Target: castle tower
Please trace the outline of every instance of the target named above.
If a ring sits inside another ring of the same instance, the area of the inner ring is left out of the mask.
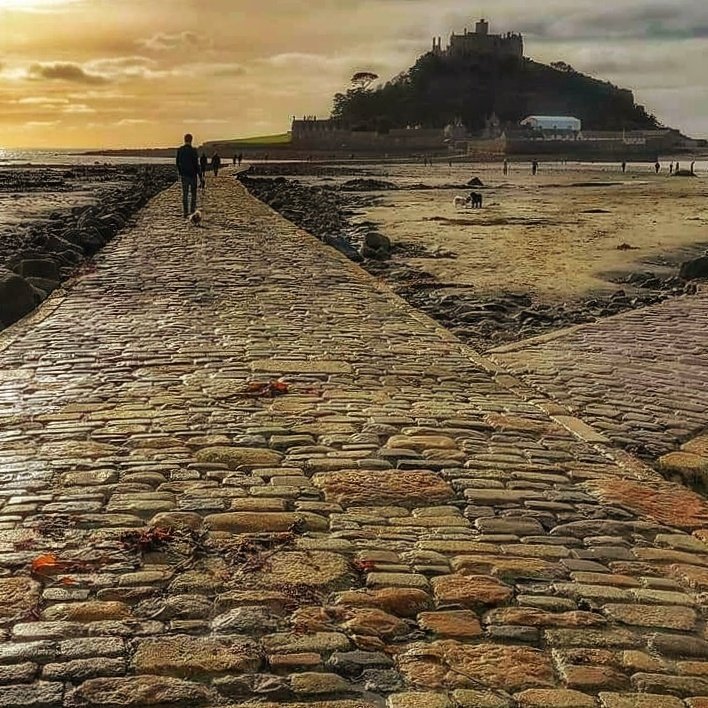
[[[485,19],[481,19],[480,21],[476,23],[476,34],[486,36],[488,36],[489,32],[489,23]]]

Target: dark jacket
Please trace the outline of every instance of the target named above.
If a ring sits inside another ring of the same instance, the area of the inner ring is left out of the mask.
[[[196,178],[200,173],[199,158],[197,150],[189,144],[184,144],[178,151],[176,161],[178,172],[181,177],[192,178]]]

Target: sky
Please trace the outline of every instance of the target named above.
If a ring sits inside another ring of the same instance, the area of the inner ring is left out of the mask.
[[[328,116],[334,92],[345,90],[354,71],[371,71],[388,80],[407,68],[431,46],[433,36],[459,32],[484,15],[492,24],[492,32],[521,31],[525,36],[525,54],[541,62],[564,61],[579,70],[634,90],[636,98],[663,122],[698,137],[708,137],[708,0],[507,0],[111,0],[0,0],[0,147],[58,147],[75,148],[168,146],[179,144],[185,131],[194,132],[196,142],[286,132],[294,115]]]

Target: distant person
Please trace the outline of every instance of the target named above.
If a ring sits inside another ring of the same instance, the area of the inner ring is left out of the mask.
[[[674,164],[672,161],[670,164],[670,175],[673,175],[674,169]]]
[[[503,164],[503,175],[506,176],[508,175],[509,169],[508,160],[506,159],[504,159]]]
[[[187,133],[184,137],[184,144],[177,152],[176,163],[182,187],[183,205],[183,215],[186,219],[197,210],[197,184],[200,171],[199,156],[197,150],[192,146],[193,136]]]
[[[205,189],[206,185],[206,174],[208,167],[208,159],[205,153],[203,152],[200,157],[199,163],[200,165],[200,184],[202,189]]]
[[[655,170],[655,173],[658,175],[660,171],[661,167],[659,161],[657,161],[654,166]]]
[[[533,160],[532,165],[532,175],[534,176],[538,173],[539,164],[537,160]]]
[[[221,159],[217,151],[212,157],[211,166],[215,177],[217,177],[221,164]]]
[[[232,165],[235,166],[236,166],[237,162],[237,157],[235,153],[232,157]]]
[[[243,161],[243,154],[241,153],[240,152],[237,159],[238,163],[239,168],[240,167]]]
[[[626,161],[624,161],[621,164],[621,168],[624,175],[626,173],[627,165]]]
[[[694,175],[695,173],[695,161],[692,161],[690,167],[690,171],[691,175]]]

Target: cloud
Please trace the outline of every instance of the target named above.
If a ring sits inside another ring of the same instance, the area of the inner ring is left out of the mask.
[[[9,13],[48,13],[63,12],[67,10],[70,5],[81,5],[85,0],[3,0],[0,10],[4,10]]]
[[[69,103],[69,99],[58,97],[36,96],[32,96],[19,99],[14,102],[20,105],[27,105],[32,106],[32,105],[49,107],[65,105]]]
[[[35,63],[29,67],[28,74],[29,78],[36,80],[58,80],[75,83],[90,85],[95,85],[106,84],[110,82],[108,78],[102,75],[87,72],[83,67],[75,63]]]
[[[191,49],[205,48],[211,46],[211,41],[209,38],[192,31],[184,31],[177,33],[170,34],[162,33],[158,33],[147,39],[138,40],[137,44],[151,51],[158,52],[168,51],[185,48]]]
[[[93,108],[85,104],[73,104],[69,105],[62,109],[62,113],[75,115],[94,114],[98,112]]]

